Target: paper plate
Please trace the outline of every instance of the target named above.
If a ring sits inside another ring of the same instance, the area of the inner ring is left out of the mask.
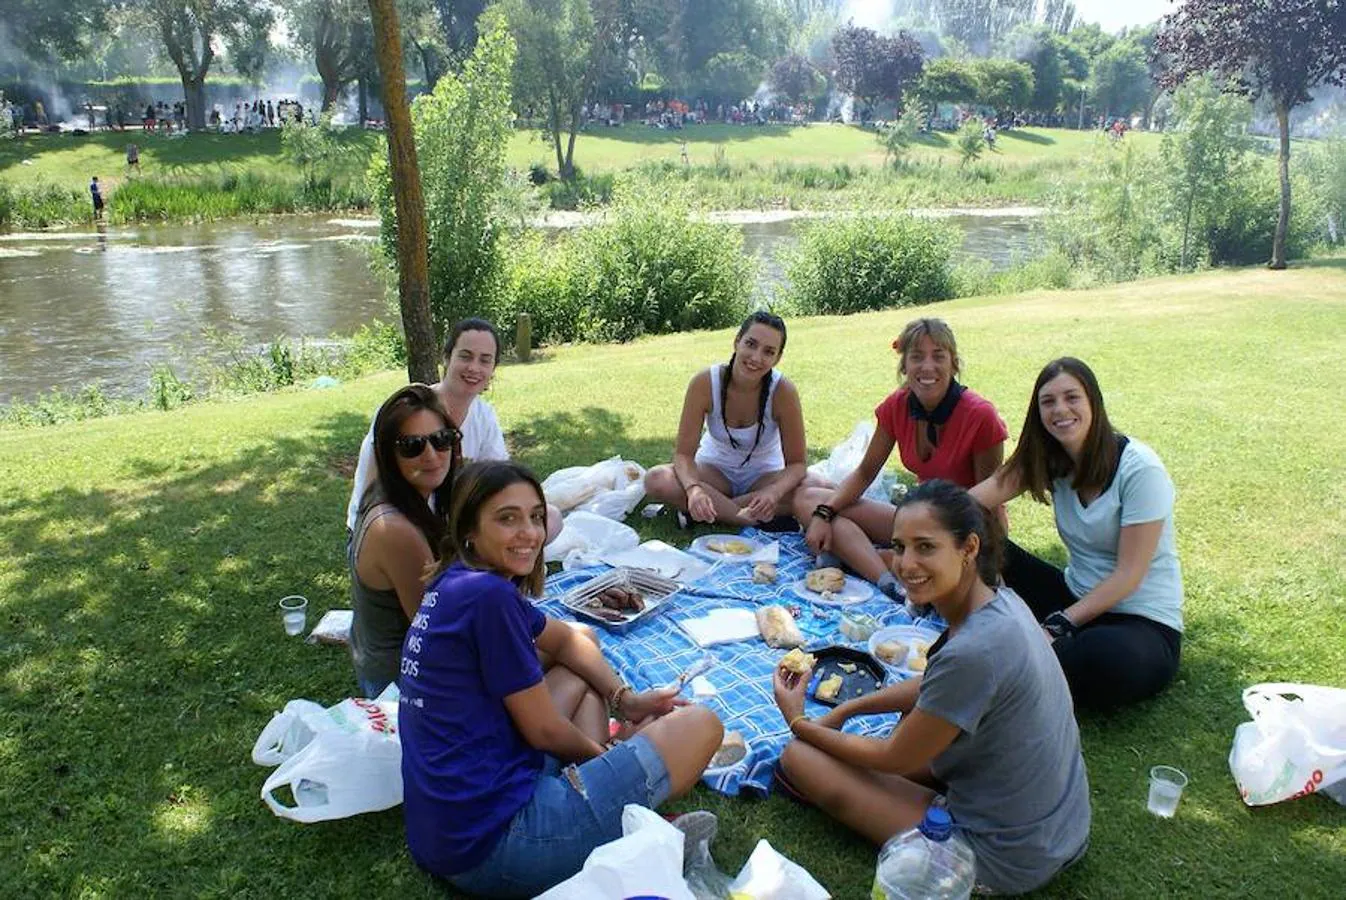
[[[806,579],[800,579],[791,586],[797,596],[812,603],[828,606],[847,606],[871,599],[875,592],[874,586],[868,582],[855,576],[847,575],[842,590],[838,592],[832,592],[832,599],[824,598],[822,593],[810,590],[806,585]]]
[[[752,555],[762,549],[763,544],[753,539],[733,534],[713,534],[697,537],[691,544],[688,550],[706,558],[718,561],[745,563],[749,562]],[[713,543],[718,544],[726,542],[736,542],[747,549],[742,553],[730,553],[719,550],[711,549],[709,545]]]
[[[869,653],[882,664],[891,670],[906,675],[915,675],[920,673],[907,666],[912,656],[911,652],[916,641],[932,644],[940,637],[940,632],[926,627],[911,625],[888,626],[874,633],[870,638],[868,644]],[[879,644],[892,640],[898,640],[908,645],[909,650],[908,655],[900,665],[889,662],[876,652]]]

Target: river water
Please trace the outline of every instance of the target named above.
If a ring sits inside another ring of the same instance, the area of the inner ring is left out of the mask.
[[[150,369],[158,363],[170,363],[180,377],[190,377],[196,360],[221,353],[203,335],[209,328],[254,346],[280,337],[317,339],[349,334],[375,317],[389,318],[381,284],[368,264],[377,228],[373,220],[318,217],[273,217],[256,221],[0,234],[0,403],[31,399],[55,386],[71,391],[96,381],[112,396],[137,397],[146,393]],[[1036,242],[1033,211],[1014,211],[1007,215],[960,215],[947,218],[964,230],[963,256],[985,259],[998,269],[1032,252]],[[780,254],[794,242],[795,220],[767,215],[768,221],[736,221],[745,234],[745,249],[761,259],[762,288],[769,295],[783,282]]]

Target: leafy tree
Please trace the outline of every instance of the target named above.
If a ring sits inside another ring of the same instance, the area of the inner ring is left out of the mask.
[[[589,0],[503,0],[502,7],[518,46],[515,70],[518,94],[542,106],[547,112],[547,129],[552,140],[560,176],[564,181],[573,179],[575,172],[573,157],[576,138],[582,124],[582,107],[589,99],[607,61],[604,57],[611,47],[604,34],[596,29]]]
[[[1003,59],[986,59],[978,62],[975,68],[978,74],[979,90],[978,102],[1001,113],[1012,112],[1027,108],[1033,97],[1034,83],[1032,70],[1027,64]]]
[[[432,93],[417,96],[412,108],[415,131],[415,148],[424,193],[428,240],[430,304],[439,336],[452,321],[470,314],[489,314],[503,283],[503,255],[498,238],[503,227],[496,209],[506,178],[505,149],[512,130],[511,75],[515,61],[515,42],[503,17],[489,13],[481,20],[477,43],[460,71],[445,73]],[[400,230],[399,210],[395,211],[386,159],[377,155],[371,162],[370,176],[381,218],[383,249],[389,257]]]
[[[1156,53],[1167,54],[1171,66],[1163,80],[1169,88],[1208,71],[1232,79],[1233,88],[1256,98],[1268,98],[1275,107],[1279,131],[1280,210],[1270,264],[1273,269],[1285,268],[1291,205],[1289,118],[1292,108],[1309,101],[1314,87],[1324,84],[1341,85],[1346,77],[1346,5],[1330,0],[1187,0],[1186,4],[1162,20],[1155,44]]]
[[[227,48],[246,47],[256,44],[258,34],[266,32],[273,22],[271,8],[246,0],[127,0],[129,8],[141,23],[159,35],[165,52],[176,68],[183,87],[189,127],[200,130],[205,127],[205,81],[216,58],[216,45],[222,41]]]
[[[1175,126],[1165,134],[1161,146],[1161,155],[1165,165],[1165,178],[1176,217],[1181,223],[1182,240],[1180,258],[1181,268],[1187,268],[1191,259],[1190,248],[1193,231],[1203,232],[1218,219],[1230,186],[1237,183],[1249,168],[1251,143],[1244,133],[1251,117],[1251,106],[1244,98],[1223,94],[1210,77],[1192,79],[1176,92],[1174,99]]]
[[[1033,93],[1026,107],[1044,113],[1053,113],[1061,104],[1065,90],[1065,69],[1062,57],[1062,41],[1049,27],[1041,25],[1019,27],[1006,38],[1001,47],[1002,55],[1028,65],[1033,74]]]
[[[433,0],[399,0],[398,5],[399,18],[409,59],[413,57],[422,70],[422,78],[427,91],[432,91],[441,75],[445,70],[451,54]]]
[[[777,60],[770,69],[769,80],[770,88],[790,102],[797,102],[819,96],[826,87],[826,79],[814,64],[798,54],[791,54]]]
[[[6,35],[24,55],[43,60],[51,54],[65,59],[77,59],[88,51],[90,38],[101,29],[109,4],[104,0],[0,0],[0,21],[7,26]]]
[[[474,48],[478,35],[478,19],[487,7],[488,0],[432,0],[439,18],[449,53],[455,61],[455,65],[459,65]]]
[[[1145,56],[1139,46],[1129,41],[1117,41],[1093,60],[1089,84],[1090,95],[1104,114],[1126,116],[1147,106],[1152,90],[1152,85],[1146,64]]]
[[[922,102],[933,108],[940,103],[969,104],[976,102],[980,91],[978,71],[972,62],[948,57],[942,57],[926,64],[915,89]]]
[[[763,60],[744,50],[716,54],[705,64],[704,81],[701,92],[704,96],[724,98],[733,102],[752,96],[762,82],[767,67]]]
[[[357,79],[370,55],[369,14],[366,0],[285,0],[284,11],[289,23],[293,40],[310,53],[323,85],[322,112],[329,111],[349,84]]]
[[[903,91],[920,76],[924,63],[924,53],[919,43],[905,30],[892,37],[880,36],[870,29],[848,24],[833,37],[832,48],[835,59],[837,84],[847,93],[870,102],[880,99],[890,99],[900,104]]]

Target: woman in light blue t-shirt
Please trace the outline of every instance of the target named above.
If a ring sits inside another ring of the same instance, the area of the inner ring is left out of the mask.
[[[1173,529],[1174,486],[1158,457],[1150,447],[1112,430],[1095,375],[1083,361],[1065,356],[1046,365],[1037,378],[1016,451],[997,473],[971,490],[983,505],[993,507],[1027,492],[1040,502],[1051,502],[1059,535],[1070,557],[1063,571],[1008,542],[1003,580],[1027,602],[1051,640],[1078,706],[1110,708],[1144,699],[1161,691],[1175,676],[1180,660],[1183,588]]]

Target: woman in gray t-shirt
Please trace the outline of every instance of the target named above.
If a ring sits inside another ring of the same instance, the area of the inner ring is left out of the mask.
[[[894,525],[895,572],[914,602],[933,604],[950,628],[930,650],[925,675],[842,704],[816,721],[803,713],[808,676],[793,676],[779,668],[775,676],[776,701],[796,737],[781,758],[781,775],[788,788],[878,844],[917,824],[932,803],[944,802],[976,853],[978,883],[996,892],[1021,893],[1040,887],[1085,853],[1090,825],[1089,788],[1069,691],[1055,656],[1025,604],[1010,589],[989,587],[998,582],[999,542],[981,509],[963,488],[938,479],[918,486],[899,506]],[[887,738],[869,738],[840,731],[852,715],[901,712],[900,723]]]

